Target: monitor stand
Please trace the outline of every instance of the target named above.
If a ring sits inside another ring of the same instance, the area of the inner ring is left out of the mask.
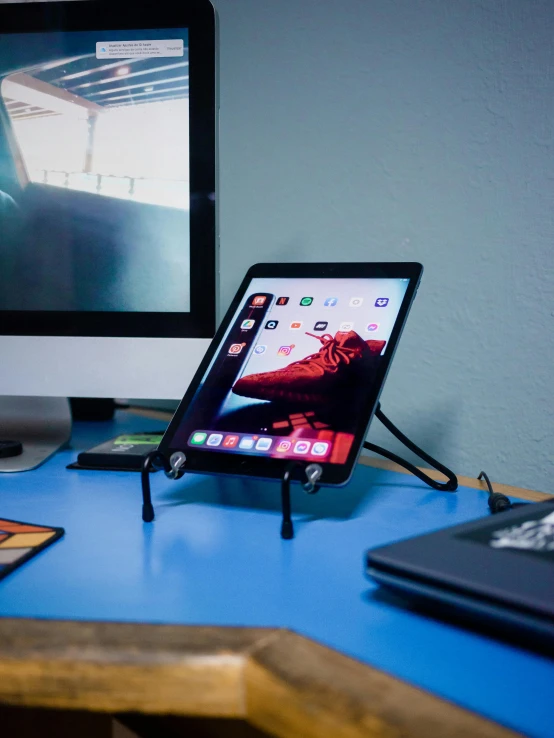
[[[18,472],[32,470],[39,466],[69,441],[71,434],[72,420],[68,398],[48,397],[20,397],[0,396],[0,440],[19,441],[23,446],[23,452],[18,455],[0,459],[0,472]]]

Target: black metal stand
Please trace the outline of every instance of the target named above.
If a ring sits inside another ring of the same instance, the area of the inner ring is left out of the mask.
[[[322,468],[317,464],[310,464],[306,466],[298,461],[293,461],[286,468],[281,483],[282,518],[281,531],[281,539],[288,540],[294,538],[294,528],[291,516],[291,510],[290,487],[292,473],[300,466],[304,469],[306,480],[302,484],[304,491],[310,494],[315,494],[319,489],[317,482],[321,476],[322,472]]]
[[[145,458],[141,472],[141,481],[143,502],[142,509],[142,520],[149,523],[153,521],[155,516],[151,498],[150,475],[151,470],[157,471],[163,469],[167,477],[171,479],[177,479],[182,477],[185,472],[184,466],[186,459],[184,452],[175,452],[169,459],[157,450],[149,453]]]
[[[281,539],[291,540],[294,536],[294,529],[291,517],[290,481],[291,468],[287,468],[283,476],[281,483],[282,518],[281,531]]]
[[[378,402],[375,415],[388,430],[411,451],[447,477],[447,483],[435,480],[409,462],[381,447],[365,441],[363,445],[367,450],[375,452],[397,463],[405,468],[434,489],[447,492],[456,492],[458,485],[458,479],[452,471],[421,449],[403,434],[382,411]],[[317,464],[311,464],[304,466],[301,462],[295,461],[287,466],[281,482],[282,514],[281,537],[285,539],[291,539],[295,536],[291,515],[290,484],[292,472],[299,466],[304,468],[306,480],[303,484],[304,490],[309,493],[314,493],[318,491],[317,482],[322,474],[322,468]]]
[[[458,487],[458,480],[456,475],[448,468],[429,455],[404,435],[383,412],[379,403],[377,403],[375,415],[391,434],[395,436],[403,445],[420,458],[425,461],[447,478],[447,482],[437,481],[411,463],[386,449],[369,442],[364,442],[363,447],[368,450],[378,454],[398,464],[420,479],[433,489],[446,492],[455,492]]]
[[[183,452],[175,452],[169,459],[156,449],[146,456],[141,471],[141,481],[143,502],[142,507],[142,521],[149,523],[154,520],[155,514],[151,496],[150,475],[151,471],[164,470],[165,475],[171,479],[178,479],[184,475],[186,458]],[[317,482],[322,475],[322,467],[316,463],[305,465],[295,460],[286,467],[281,483],[282,518],[281,531],[281,538],[287,540],[294,538],[294,528],[291,516],[291,505],[290,490],[291,476],[296,469],[303,468],[305,479],[302,483],[304,491],[310,494],[316,493],[319,489]]]
[[[401,465],[434,489],[449,492],[455,492],[458,486],[457,476],[450,470],[410,441],[383,413],[378,402],[375,415],[392,434],[410,450],[447,477],[447,483],[435,480],[409,462],[379,446],[365,441],[363,447],[377,453]],[[166,476],[171,479],[178,479],[184,476],[186,457],[182,451],[174,452],[168,460],[160,451],[156,450],[146,455],[141,472],[142,495],[143,497],[142,518],[144,522],[153,522],[155,514],[151,499],[150,478],[150,471],[163,469]],[[306,464],[296,459],[287,465],[281,481],[281,497],[282,511],[281,538],[287,540],[294,538],[294,528],[291,516],[290,484],[293,473],[300,467],[303,471],[304,481],[300,480],[305,493],[312,494],[318,491],[318,482],[322,474],[322,467],[316,463]]]

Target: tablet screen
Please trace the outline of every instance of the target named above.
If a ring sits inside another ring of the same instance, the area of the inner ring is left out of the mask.
[[[361,425],[368,422],[367,400],[375,391],[375,382],[410,281],[406,278],[286,278],[255,278],[251,280],[170,442],[171,448],[288,460],[298,459],[338,465],[345,463]]]

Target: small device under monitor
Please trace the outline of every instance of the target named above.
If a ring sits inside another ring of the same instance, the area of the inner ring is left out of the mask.
[[[34,467],[69,437],[71,420],[66,397],[181,398],[216,330],[216,172],[215,13],[209,0],[188,0],[128,6],[93,0],[79,3],[63,2],[0,4],[0,356],[0,435],[24,443],[19,469]],[[47,428],[54,425],[59,432],[48,438]]]
[[[146,456],[158,447],[163,436],[163,432],[146,432],[122,434],[78,454],[77,462],[71,464],[66,468],[78,470],[82,469],[112,471],[140,471],[143,465]]]

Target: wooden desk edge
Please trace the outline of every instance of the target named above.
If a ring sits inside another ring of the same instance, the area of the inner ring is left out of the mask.
[[[0,618],[0,702],[13,705],[117,713],[137,712],[146,714],[240,718],[273,735],[303,738],[358,738],[370,736],[380,738],[444,736],[449,737],[506,738],[515,734],[487,720],[304,637],[283,629],[203,627]]]

